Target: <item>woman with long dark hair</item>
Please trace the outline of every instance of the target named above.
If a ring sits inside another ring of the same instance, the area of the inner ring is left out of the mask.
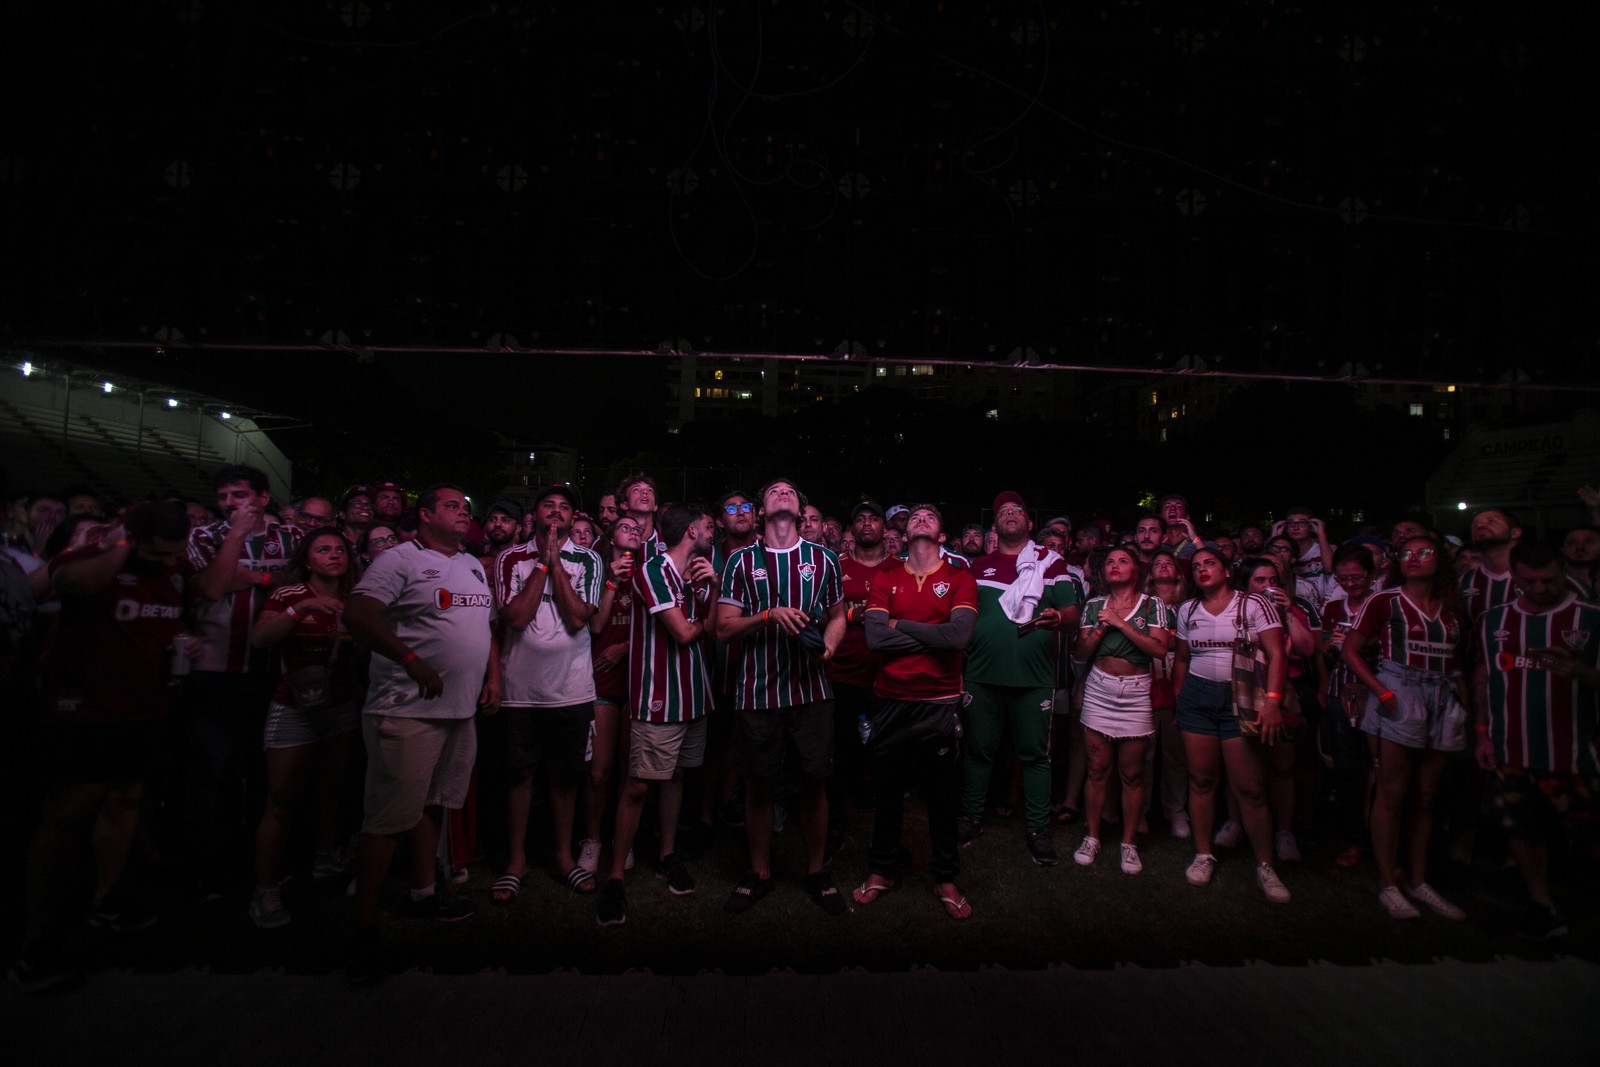
[[[294,552],[281,584],[267,600],[251,634],[255,649],[280,649],[281,676],[268,711],[263,741],[267,776],[267,802],[256,836],[256,887],[249,910],[255,925],[271,929],[292,921],[277,889],[285,876],[285,856],[292,827],[310,795],[316,796],[312,821],[315,838],[314,881],[341,876],[349,864],[339,845],[338,805],[359,720],[357,676],[352,648],[341,617],[354,580],[351,547],[339,530],[329,527],[308,534]]]
[[[1189,562],[1194,596],[1177,611],[1177,652],[1174,668],[1178,724],[1184,735],[1190,782],[1189,810],[1196,854],[1185,875],[1192,886],[1209,884],[1217,861],[1211,849],[1217,781],[1224,766],[1257,862],[1256,879],[1264,895],[1273,903],[1288,903],[1291,897],[1272,867],[1272,827],[1263,786],[1264,772],[1256,753],[1246,742],[1235,710],[1233,684],[1235,640],[1242,637],[1261,647],[1267,661],[1267,691],[1254,726],[1265,744],[1277,744],[1282,732],[1281,700],[1287,673],[1282,624],[1273,606],[1262,597],[1230,589],[1227,564],[1214,545],[1198,548]]]
[[[1466,749],[1466,719],[1462,656],[1465,618],[1457,582],[1440,541],[1425,535],[1406,538],[1390,566],[1388,587],[1368,598],[1343,642],[1342,663],[1370,692],[1360,720],[1360,730],[1368,734],[1376,765],[1376,790],[1370,826],[1375,863],[1379,874],[1379,901],[1392,918],[1418,918],[1417,902],[1447,919],[1460,920],[1466,915],[1425,881],[1434,799],[1451,753]],[[1405,887],[1399,886],[1396,870],[1404,811],[1411,810]],[[1377,645],[1377,669],[1369,667],[1362,653],[1370,643]]]
[[[1179,605],[1188,598],[1188,584],[1179,561],[1168,546],[1161,546],[1150,559],[1144,591],[1169,609],[1168,648],[1164,655],[1155,658],[1152,663],[1152,710],[1155,716],[1160,757],[1159,797],[1163,816],[1167,819],[1172,837],[1187,839],[1193,836],[1187,811],[1187,764],[1182,733],[1175,722],[1176,693],[1172,683],[1172,671],[1176,654],[1175,613]],[[1146,806],[1149,810],[1155,789],[1146,789]]]

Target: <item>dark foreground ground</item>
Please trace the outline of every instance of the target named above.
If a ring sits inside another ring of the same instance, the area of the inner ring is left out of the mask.
[[[285,897],[296,921],[279,931],[256,930],[239,898],[199,906],[173,895],[151,931],[92,941],[87,979],[62,993],[25,1000],[8,988],[0,997],[0,1017],[28,1062],[101,1062],[109,1054],[178,1064],[221,1055],[243,1061],[514,1063],[566,1053],[590,1062],[681,1063],[992,1062],[1101,1053],[1126,1062],[1216,1062],[1272,1052],[1299,1062],[1368,1062],[1383,1053],[1410,1052],[1431,1062],[1496,1063],[1533,1056],[1556,1062],[1589,1062],[1600,1038],[1600,884],[1589,861],[1564,864],[1558,891],[1573,932],[1560,943],[1533,946],[1514,937],[1519,883],[1487,842],[1473,864],[1443,865],[1431,879],[1470,913],[1467,921],[1391,922],[1376,904],[1371,865],[1345,871],[1332,863],[1333,845],[1306,844],[1306,862],[1280,869],[1295,901],[1277,908],[1260,897],[1246,853],[1225,851],[1213,886],[1197,890],[1182,880],[1192,850],[1158,828],[1143,845],[1145,873],[1130,878],[1117,871],[1113,844],[1089,870],[1070,863],[1081,828],[1057,830],[1062,866],[1042,871],[1025,856],[1019,823],[991,820],[983,837],[963,854],[963,887],[976,912],[967,923],[950,922],[928,890],[920,823],[912,814],[907,835],[917,865],[896,892],[840,918],[824,915],[799,887],[800,841],[794,828],[779,837],[779,888],[746,916],[725,916],[720,906],[743,868],[742,839],[729,831],[693,866],[701,891],[674,899],[643,861],[629,877],[630,920],[623,928],[598,928],[593,903],[535,872],[512,907],[492,906],[488,890],[499,868],[480,862],[462,891],[480,910],[465,923],[427,924],[386,917],[382,933],[394,974],[375,986],[351,988],[339,971],[350,913],[341,888],[290,882]],[[830,868],[845,891],[863,878],[869,814],[852,812],[849,838]]]

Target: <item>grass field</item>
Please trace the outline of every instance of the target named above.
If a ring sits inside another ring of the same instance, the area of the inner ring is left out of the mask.
[[[644,859],[628,877],[629,920],[625,926],[602,930],[595,921],[595,897],[579,896],[534,869],[517,901],[503,908],[489,902],[489,887],[501,870],[492,861],[475,865],[461,893],[480,907],[474,918],[449,925],[384,918],[383,937],[393,965],[464,974],[495,967],[521,974],[569,970],[601,974],[643,969],[659,974],[761,974],[786,968],[805,973],[873,970],[1079,967],[1275,964],[1466,961],[1563,955],[1600,959],[1594,863],[1566,864],[1556,890],[1573,932],[1561,942],[1535,946],[1514,937],[1522,899],[1519,880],[1487,846],[1477,864],[1438,871],[1430,880],[1469,913],[1459,924],[1431,916],[1410,922],[1391,921],[1376,903],[1371,863],[1347,871],[1333,864],[1333,846],[1304,842],[1305,862],[1278,868],[1295,899],[1285,907],[1267,903],[1256,887],[1247,850],[1223,850],[1211,886],[1190,887],[1183,876],[1193,850],[1158,827],[1142,841],[1144,873],[1125,877],[1117,867],[1115,845],[1108,845],[1094,868],[1078,868],[1070,860],[1082,825],[1055,831],[1061,866],[1038,869],[1023,848],[1021,821],[988,820],[984,836],[962,852],[962,888],[975,909],[970,921],[952,922],[932,895],[925,869],[927,848],[920,806],[910,801],[905,826],[914,866],[895,891],[842,917],[828,917],[809,899],[799,881],[803,865],[798,827],[777,836],[776,891],[743,916],[726,915],[722,903],[746,866],[742,830],[725,830],[707,854],[689,866],[700,886],[692,897],[672,897]],[[270,968],[322,974],[339,966],[351,913],[341,888],[314,887],[298,878],[284,892],[295,921],[281,930],[261,931],[250,924],[242,899],[168,907],[166,921],[148,932],[105,942],[99,949],[100,964],[158,971],[200,966],[231,973]],[[864,878],[871,813],[849,812],[846,843],[829,868],[845,893]],[[389,887],[396,902],[405,888],[397,879]]]

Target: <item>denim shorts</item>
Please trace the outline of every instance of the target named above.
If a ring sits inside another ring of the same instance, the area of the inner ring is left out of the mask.
[[[1211,681],[1189,674],[1177,698],[1176,720],[1181,732],[1216,737],[1223,740],[1234,739],[1242,736],[1234,709],[1232,681]]]

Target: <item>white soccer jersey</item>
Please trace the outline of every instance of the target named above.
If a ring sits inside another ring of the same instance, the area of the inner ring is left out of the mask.
[[[555,602],[551,576],[547,577],[541,601],[529,626],[519,631],[504,625],[501,635],[503,707],[567,707],[595,700],[590,630],[585,626],[569,633]],[[500,611],[526,588],[540,554],[536,545],[531,542],[504,550],[495,561],[495,585]],[[568,541],[559,553],[565,577],[585,604],[598,606],[604,568],[598,554]]]
[[[494,606],[483,568],[477,559],[464,551],[448,556],[413,541],[384,552],[370,565],[351,595],[371,597],[384,603],[386,620],[400,639],[442,676],[445,691],[435,699],[424,699],[400,663],[379,655],[372,656],[365,713],[418,718],[463,719],[474,716],[488,663]]]

